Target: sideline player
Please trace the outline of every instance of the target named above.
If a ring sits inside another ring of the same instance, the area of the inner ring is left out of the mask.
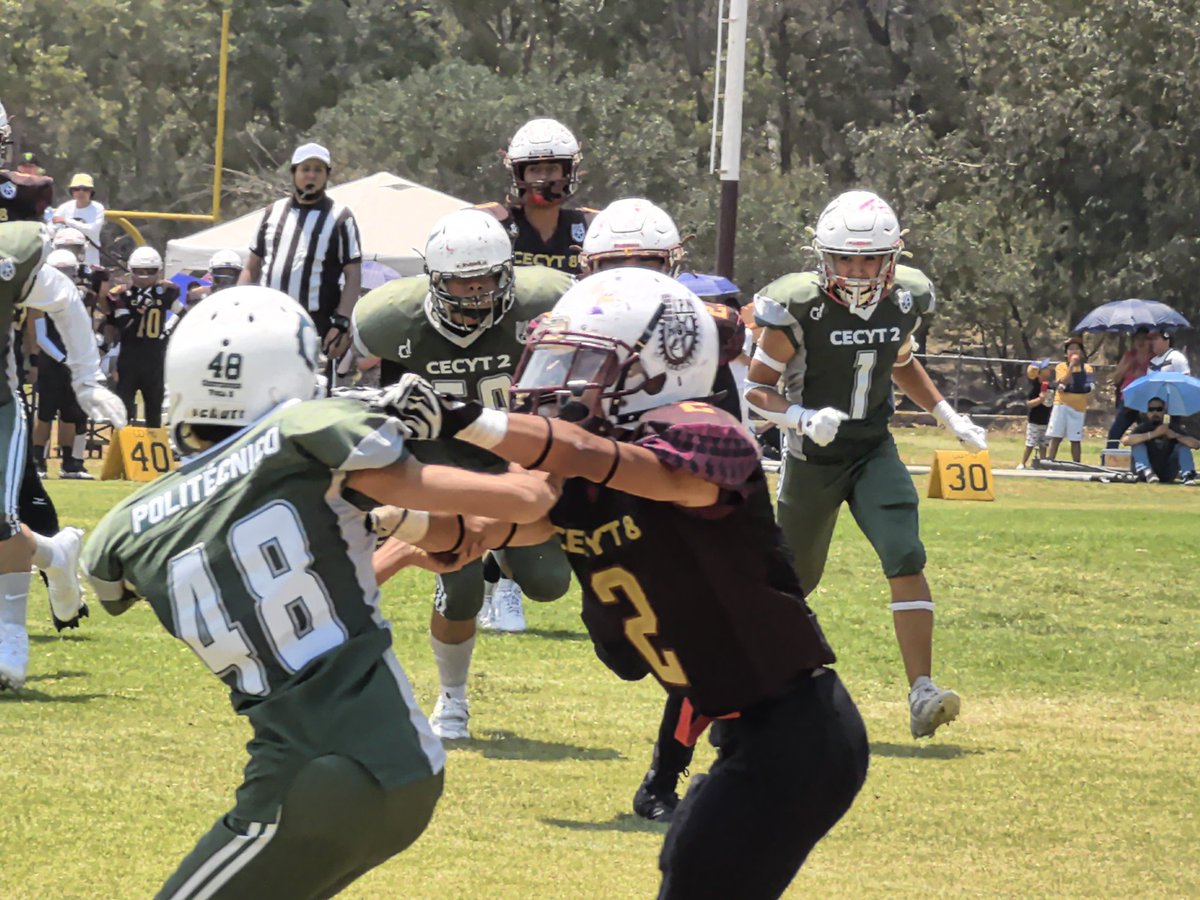
[[[356,305],[353,316],[356,345],[361,354],[380,357],[400,370],[384,384],[408,370],[429,379],[444,391],[494,407],[505,407],[528,323],[551,308],[572,283],[571,276],[539,266],[513,268],[511,244],[496,219],[475,208],[450,213],[435,225],[425,249],[427,275],[396,279],[370,292]],[[485,600],[483,564],[473,562],[454,572],[440,576],[430,626],[430,639],[440,676],[440,692],[430,724],[443,739],[469,739],[467,684],[479,613]],[[510,549],[501,554],[504,563],[531,598],[540,601],[555,601],[569,589],[571,571],[555,539],[543,545]],[[504,471],[506,462],[478,448],[418,444],[413,451],[422,461],[448,463],[483,472]],[[519,604],[513,614],[497,600],[495,626],[504,630],[525,630]]]
[[[986,431],[950,407],[913,354],[912,335],[934,307],[934,289],[922,271],[897,264],[903,248],[900,225],[892,209],[874,193],[853,190],[836,197],[819,216],[813,247],[819,258],[818,271],[788,274],[765,287],[755,296],[755,317],[762,330],[748,375],[746,398],[753,410],[785,431],[786,463],[779,487],[778,518],[792,551],[805,594],[815,590],[823,572],[836,519],[844,502],[876,551],[890,586],[894,628],[910,687],[910,724],[913,737],[926,737],[958,715],[961,698],[931,681],[933,602],[924,573],[926,555],[918,533],[917,494],[887,427],[893,410],[892,383],[951,430],[963,444],[977,451],[986,448]]]
[[[513,135],[503,159],[511,181],[506,204],[488,203],[477,207],[496,217],[504,226],[513,241],[515,266],[541,265],[574,275],[582,273],[579,249],[596,211],[588,208],[568,209],[562,205],[577,191],[581,173],[582,154],[579,142],[566,126],[553,119],[539,118],[527,122]]]
[[[561,499],[550,513],[583,591],[583,619],[601,660],[626,681],[652,675],[693,709],[679,723],[691,740],[709,718],[727,717],[711,734],[719,755],[707,776],[697,776],[674,816],[661,855],[661,898],[729,897],[772,898],[782,894],[815,844],[847,811],[865,779],[868,761],[867,735],[856,707],[829,665],[835,660],[803,595],[772,514],[755,442],[736,419],[704,402],[716,371],[716,328],[698,298],[666,276],[640,269],[621,269],[589,277],[567,292],[535,335],[517,376],[512,407],[539,413],[519,416],[439,393],[412,374],[389,391],[387,408],[402,419],[413,439],[454,438],[565,479]]]
[[[444,752],[413,698],[408,681],[392,650],[390,625],[382,618],[371,560],[375,540],[364,509],[384,504],[443,510],[453,515],[409,514],[401,524],[400,536],[430,551],[459,552],[470,543],[496,547],[518,530],[506,522],[471,520],[469,535],[462,513],[502,514],[510,521],[539,521],[558,496],[545,480],[526,474],[486,475],[441,467],[423,467],[408,455],[398,422],[354,400],[334,398],[299,402],[317,394],[318,338],[312,319],[290,297],[267,287],[245,286],[220,291],[178,325],[167,352],[171,436],[186,457],[179,468],[125,499],[101,521],[85,546],[84,568],[107,611],[119,615],[143,597],[170,633],[183,641],[230,689],[233,706],[254,728],[248,764],[232,810],[219,819],[165,884],[159,897],[328,897],[412,843],[426,827],[442,788]]]
[[[21,491],[29,466],[27,422],[24,408],[16,394],[13,328],[6,325],[0,335],[0,455],[5,461],[0,489],[4,509],[0,521],[0,690],[23,688],[28,668],[29,644],[26,623],[31,563],[46,572],[56,625],[74,626],[85,610],[75,568],[82,532],[68,528],[52,536],[37,534],[21,521],[22,499],[33,505],[40,499],[36,490]],[[40,224],[52,196],[53,182],[47,177],[10,172],[6,168],[11,149],[11,134],[6,111],[0,102],[0,321],[12,324],[22,306],[37,307],[52,317],[66,344],[73,388],[81,405],[94,418],[124,425],[123,411],[117,398],[103,387],[91,325],[74,284],[60,273],[42,264],[48,249]],[[38,504],[43,523],[57,524],[50,504]]]

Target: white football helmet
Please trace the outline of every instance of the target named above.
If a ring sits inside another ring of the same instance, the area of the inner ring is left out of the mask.
[[[313,322],[306,311],[289,296],[276,289],[247,284],[218,292],[181,319],[170,338],[165,357],[168,417],[173,439],[182,452],[196,451],[189,438],[195,426],[224,426],[237,430],[246,427],[284,401],[312,399],[319,391],[318,368],[319,339]]]
[[[55,250],[64,249],[73,253],[80,263],[84,262],[87,244],[85,236],[78,229],[71,227],[62,227],[54,234],[52,244]]]
[[[552,415],[594,426],[627,424],[644,411],[711,394],[719,356],[716,324],[700,299],[672,278],[648,269],[631,267],[608,270],[592,275],[570,288],[533,330],[514,378],[512,409]]]
[[[127,265],[133,284],[139,287],[150,287],[157,283],[161,276],[163,264],[162,256],[151,246],[138,246],[131,254],[128,259]]]
[[[638,260],[637,264],[649,268],[656,267],[673,277],[678,274],[684,255],[681,239],[676,225],[668,214],[650,201],[638,197],[615,201],[599,213],[590,224],[582,245],[581,262],[586,272],[591,273],[602,270],[610,260]]]
[[[820,286],[831,298],[855,311],[870,309],[886,295],[893,285],[897,263],[903,248],[902,233],[898,219],[891,207],[873,192],[857,190],[841,194],[828,204],[818,220],[812,247],[819,257]],[[851,278],[839,276],[834,265],[836,256],[882,256],[878,274],[867,278]]]
[[[66,248],[60,248],[52,251],[45,257],[44,265],[57,269],[74,281],[79,267],[79,261],[75,254]]]
[[[214,289],[224,288],[234,286],[244,266],[241,256],[236,250],[224,249],[214,253],[209,262],[209,269]]]
[[[542,204],[560,203],[571,196],[578,187],[582,155],[579,143],[571,131],[564,124],[552,119],[540,118],[529,121],[514,133],[505,156],[505,163],[510,175],[510,202],[531,201]],[[525,168],[530,162],[559,162],[563,169],[563,178],[548,181],[528,181],[525,177]]]
[[[425,269],[430,281],[431,308],[438,319],[449,328],[464,334],[487,329],[499,322],[514,303],[513,249],[508,233],[496,218],[483,210],[469,208],[452,212],[437,222],[425,247]],[[489,291],[460,296],[452,293],[447,281],[474,279],[488,276],[496,277],[496,287]]]

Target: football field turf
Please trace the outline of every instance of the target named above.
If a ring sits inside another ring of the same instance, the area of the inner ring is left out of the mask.
[[[839,657],[838,670],[861,707],[872,740],[871,772],[854,807],[803,868],[788,896],[889,897],[922,895],[1163,897],[1200,896],[1200,604],[1196,593],[1200,489],[998,479],[995,504],[922,500],[921,517],[937,611],[934,678],[964,695],[962,719],[920,744],[910,739],[902,672],[891,631],[887,589],[869,546],[844,510],[823,584],[811,600]],[[21,695],[0,694],[0,899],[150,897],[198,837],[231,805],[250,731],[230,710],[224,689],[183,644],[169,638],[144,604],[117,620],[97,608],[80,630],[56,637],[36,578],[30,605],[32,649],[29,686]],[[344,896],[364,898],[617,898],[654,896],[663,829],[633,817],[629,804],[649,758],[663,695],[655,683],[621,683],[595,660],[578,617],[578,591],[554,605],[527,606],[530,631],[522,636],[481,636],[470,686],[475,740],[449,753],[445,794],[428,831],[412,849],[357,882]],[[426,635],[433,576],[405,572],[386,587],[383,608],[395,627],[396,651],[428,713],[437,681]],[[90,527],[129,485],[50,482],[63,522]],[[928,463],[932,446],[949,447],[945,433],[902,428],[897,435],[907,462]],[[999,465],[1020,458],[1015,439],[999,440],[992,456]],[[693,771],[706,769],[713,751],[702,743]]]

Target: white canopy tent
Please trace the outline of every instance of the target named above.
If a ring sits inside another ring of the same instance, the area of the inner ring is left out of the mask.
[[[361,234],[364,260],[375,260],[393,268],[402,275],[420,274],[423,270],[423,260],[420,253],[435,222],[448,213],[469,206],[468,202],[422,186],[390,173],[381,172],[329,189],[330,196],[349,207],[357,220]],[[206,271],[212,254],[221,249],[232,249],[247,257],[265,210],[260,209],[236,219],[213,226],[185,238],[169,241],[164,255],[167,278],[183,270]]]

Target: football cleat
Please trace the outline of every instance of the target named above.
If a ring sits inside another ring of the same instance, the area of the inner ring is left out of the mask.
[[[519,586],[513,579],[503,578],[495,586],[491,602],[492,609],[489,630],[505,633],[523,633],[526,629],[522,594]]]
[[[911,734],[914,738],[931,737],[939,727],[956,719],[960,713],[961,699],[954,691],[939,689],[928,676],[921,676],[916,680],[909,694]]]
[[[0,624],[0,690],[7,689],[17,690],[24,686],[26,677],[29,655],[29,645],[27,632],[23,626],[16,624]]]
[[[60,479],[75,480],[94,480],[94,476],[86,470],[82,462],[72,460],[64,461],[59,477]]]
[[[88,615],[78,575],[79,562],[83,541],[83,530],[73,527],[65,527],[49,540],[56,546],[57,563],[45,568],[51,610],[56,630],[78,627],[79,619]]]
[[[465,696],[457,697],[443,690],[436,703],[433,714],[430,718],[430,726],[435,735],[443,740],[470,740],[468,725],[470,714],[468,701]]]

